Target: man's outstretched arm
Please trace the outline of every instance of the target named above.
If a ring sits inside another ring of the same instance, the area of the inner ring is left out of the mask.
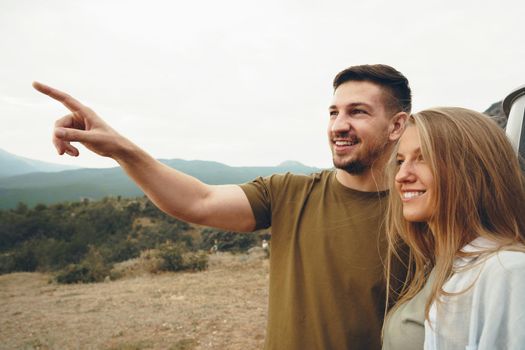
[[[255,219],[248,200],[241,188],[236,185],[211,186],[203,183],[195,178],[171,168],[159,162],[133,143],[114,130],[92,110],[64,92],[36,82],[32,86],[40,92],[62,103],[71,113],[56,121],[53,136],[53,143],[57,151],[61,155],[65,153],[71,156],[79,156],[79,151],[70,142],[80,142],[88,149],[102,156],[113,158],[161,210],[180,219],[194,223],[235,231],[252,231],[255,227]]]

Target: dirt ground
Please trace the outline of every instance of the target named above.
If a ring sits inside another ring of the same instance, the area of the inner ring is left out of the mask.
[[[264,343],[268,287],[268,260],[257,254],[243,255],[219,254],[211,256],[209,269],[205,272],[187,273],[140,274],[136,276],[96,284],[62,285],[49,283],[50,275],[35,273],[17,273],[0,276],[0,349],[103,349],[120,350],[165,349],[177,350],[192,349],[260,349]]]

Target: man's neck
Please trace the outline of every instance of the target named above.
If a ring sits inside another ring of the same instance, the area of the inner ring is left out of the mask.
[[[364,192],[374,192],[383,191],[388,189],[386,178],[384,174],[384,169],[385,168],[381,167],[381,171],[377,171],[377,169],[370,169],[358,175],[354,175],[347,172],[341,169],[336,169],[336,179],[344,186],[356,190]]]

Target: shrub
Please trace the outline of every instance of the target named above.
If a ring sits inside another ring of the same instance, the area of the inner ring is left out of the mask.
[[[146,250],[141,252],[140,258],[140,263],[145,271],[152,273],[160,273],[163,269],[164,259],[160,258],[157,250],[153,250],[149,249],[151,250]]]
[[[14,267],[14,261],[13,254],[5,253],[1,254],[0,255],[0,274],[4,274],[12,272]]]
[[[188,229],[175,224],[172,224],[167,221],[162,221],[155,219],[147,218],[150,220],[150,224],[146,226],[136,226],[131,235],[139,240],[139,245],[142,249],[150,249],[158,246],[164,242],[168,241],[173,242],[181,242],[187,247],[193,247],[192,237],[183,233]]]
[[[79,264],[71,264],[62,270],[58,272],[55,278],[58,283],[63,283],[67,284],[74,283],[87,283],[104,281],[105,277],[109,275],[111,268],[104,260],[99,251],[94,246],[90,246],[85,258]]]
[[[258,233],[245,233],[227,232],[210,229],[206,229],[202,231],[203,238],[201,248],[205,250],[210,250],[216,242],[219,251],[227,251],[236,253],[245,252],[251,248],[258,245],[260,241]]]
[[[140,255],[140,249],[137,241],[132,239],[123,239],[119,240],[115,240],[115,242],[109,242],[101,247],[103,255],[108,261],[113,262],[119,262],[135,258]]]
[[[25,244],[17,251],[13,255],[13,260],[12,271],[24,271],[31,272],[35,271],[38,265],[38,261],[36,256],[32,248],[27,244]]]
[[[202,271],[208,269],[208,264],[209,258],[207,253],[202,251],[197,252],[192,252],[184,254],[183,259],[183,265],[185,270],[198,271]]]
[[[158,251],[158,255],[162,260],[161,270],[166,271],[180,271],[184,269],[183,259],[183,255],[187,249],[182,244],[178,243],[167,242],[161,245]]]
[[[58,272],[55,278],[56,282],[64,284],[81,283],[85,283],[94,282],[91,276],[88,268],[82,264],[70,264],[65,268]]]
[[[36,255],[38,263],[38,270],[45,271],[54,270],[65,267],[69,263],[75,262],[70,260],[71,256],[68,251],[69,245],[64,241],[51,238],[46,239],[38,239],[29,241]]]
[[[202,271],[208,268],[208,255],[204,252],[201,251],[197,252],[188,252],[186,246],[179,242],[175,243],[171,242],[167,242],[161,245],[160,245],[154,256],[160,259],[158,263],[158,271],[184,271],[188,270],[193,271]],[[152,261],[155,261],[153,257]]]

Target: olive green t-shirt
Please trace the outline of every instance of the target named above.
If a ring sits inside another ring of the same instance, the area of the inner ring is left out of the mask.
[[[361,192],[342,186],[335,177],[335,171],[325,171],[310,175],[274,175],[241,185],[251,204],[257,223],[257,229],[271,227],[270,285],[268,319],[265,349],[307,350],[312,349],[380,349],[380,337],[385,301],[385,286],[383,274],[383,261],[386,251],[386,241],[383,228],[387,192]]]

